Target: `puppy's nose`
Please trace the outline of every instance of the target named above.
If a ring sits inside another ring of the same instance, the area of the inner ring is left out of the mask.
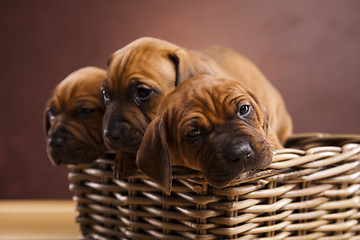
[[[226,156],[227,154],[228,159],[229,159],[232,161],[238,161],[245,160],[252,157],[254,153],[252,148],[251,147],[248,143],[238,143],[240,144],[235,144],[231,147],[228,150]]]
[[[104,134],[105,138],[109,140],[110,141],[116,141],[120,139],[121,135],[120,131],[116,129],[117,130],[110,130],[112,131],[105,129],[104,130]]]
[[[53,137],[49,139],[49,145],[54,149],[62,149],[65,145],[65,139],[61,137]]]
[[[125,122],[118,122],[111,127],[104,129],[104,135],[107,140],[111,142],[117,141],[122,137],[124,130],[127,126],[128,124]]]
[[[49,141],[49,145],[54,149],[58,149],[58,150],[63,148],[66,144],[66,142],[70,134],[69,132],[64,129],[61,128],[52,134],[48,140]]]

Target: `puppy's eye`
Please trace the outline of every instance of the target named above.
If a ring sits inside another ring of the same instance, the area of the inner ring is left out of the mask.
[[[55,116],[56,117],[53,109],[49,109],[48,111],[48,115],[49,121],[51,121],[55,120]]]
[[[194,128],[190,130],[189,130],[186,135],[188,137],[196,137],[200,135],[201,135],[201,131],[199,129],[195,128]]]
[[[89,117],[95,113],[96,111],[96,109],[92,108],[81,108],[79,112],[79,117],[84,118]]]
[[[152,96],[154,92],[155,91],[146,87],[140,86],[138,86],[137,91],[137,95],[136,97],[140,100],[146,100]]]
[[[250,105],[244,105],[240,106],[238,113],[240,117],[244,117],[249,114],[250,110]]]
[[[104,103],[106,104],[111,100],[110,97],[109,93],[105,90],[107,89],[102,89],[102,91],[104,98]]]

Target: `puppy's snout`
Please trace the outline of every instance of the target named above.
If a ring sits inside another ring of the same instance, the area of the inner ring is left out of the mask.
[[[124,122],[118,122],[114,123],[109,127],[105,129],[104,130],[104,135],[106,139],[110,142],[115,142],[121,139],[123,133],[127,127],[128,123]]]
[[[233,145],[228,147],[226,153],[227,158],[231,160],[232,161],[240,161],[248,159],[252,157],[254,153],[253,149],[252,148],[249,143],[244,143],[243,142],[234,144]]]
[[[49,146],[53,148],[55,150],[59,150],[63,148],[66,144],[66,142],[70,134],[69,132],[68,132],[64,129],[59,129],[59,130],[55,132],[50,136],[48,140],[49,142]]]
[[[52,148],[59,149],[63,148],[65,144],[65,139],[61,137],[56,137],[54,138],[50,138],[49,143],[49,144]]]
[[[120,131],[116,130],[113,130],[111,131],[107,129],[104,129],[104,135],[107,140],[111,141],[115,141],[119,139],[120,139]]]

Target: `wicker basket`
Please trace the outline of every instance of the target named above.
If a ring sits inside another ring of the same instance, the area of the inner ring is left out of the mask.
[[[201,173],[182,168],[175,168],[173,172],[173,190],[170,196],[162,193],[154,183],[141,174],[125,179],[113,179],[113,157],[101,159],[89,166],[70,166],[69,178],[71,182],[70,188],[73,192],[79,214],[76,220],[80,225],[83,239],[175,239],[290,239],[335,239],[360,239],[360,135],[341,135],[309,134],[293,136],[287,143],[287,148],[276,153],[275,159],[268,169],[243,175],[234,185],[223,189],[216,189],[207,185],[201,177]]]

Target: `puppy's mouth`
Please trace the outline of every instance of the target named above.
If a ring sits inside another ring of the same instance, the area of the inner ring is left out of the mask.
[[[267,167],[271,162],[271,157],[267,156],[264,151],[257,154],[250,158],[234,161],[234,159],[230,160],[226,158],[217,158],[212,160],[216,163],[206,168],[203,173],[205,179],[208,184],[216,188],[223,188],[227,186],[232,183],[235,179],[245,172],[249,172],[253,171],[257,169],[263,169]]]
[[[204,177],[207,183],[212,186],[216,188],[221,188],[225,187],[229,184],[239,175],[243,172],[244,172],[244,168],[240,166],[236,167],[235,169],[233,168],[225,168],[214,166],[213,166],[209,168],[209,170],[204,172]]]
[[[65,144],[57,146],[48,145],[48,153],[50,160],[54,166],[57,166],[61,164],[84,164],[89,163],[96,159],[100,154],[96,154],[92,148],[87,145],[87,144],[82,142],[78,142],[74,143],[73,141],[69,142],[66,142]]]
[[[138,149],[139,148],[144,134],[142,132],[138,131],[134,131],[131,135],[132,136],[127,136],[127,134],[121,134],[117,137],[109,137],[109,133],[104,131],[104,140],[105,144],[109,149],[114,150],[122,150],[127,152],[136,153]]]

